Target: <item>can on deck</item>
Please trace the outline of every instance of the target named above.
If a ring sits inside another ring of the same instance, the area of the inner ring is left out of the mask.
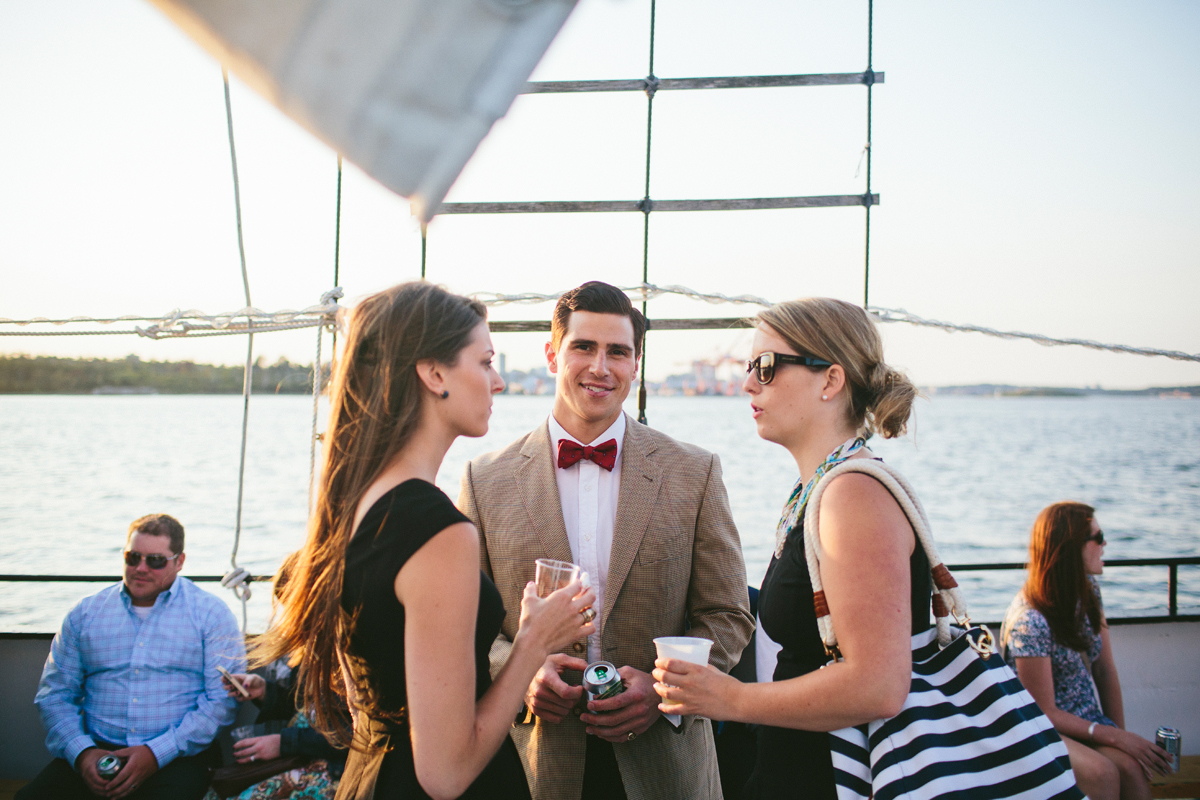
[[[587,666],[583,674],[582,684],[590,700],[601,700],[613,697],[625,691],[624,683],[617,669],[612,663],[605,661],[597,661]]]
[[[1182,749],[1181,744],[1181,735],[1178,729],[1163,726],[1156,731],[1156,744],[1170,754],[1171,772],[1178,773],[1180,769]]]
[[[119,757],[110,754],[102,757],[96,763],[96,770],[99,775],[106,780],[113,778],[121,770],[123,763]]]

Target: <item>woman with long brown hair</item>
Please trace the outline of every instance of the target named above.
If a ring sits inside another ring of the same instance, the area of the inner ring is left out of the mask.
[[[1066,743],[1078,785],[1091,800],[1144,800],[1151,797],[1149,778],[1152,771],[1165,772],[1168,754],[1149,740],[1124,729],[1123,700],[1096,577],[1102,573],[1105,539],[1092,507],[1078,502],[1059,502],[1042,510],[1032,528],[1027,582],[1007,611],[1001,635],[1006,659]]]
[[[256,661],[267,662],[289,653],[297,667],[301,701],[312,712],[316,727],[345,744],[350,737],[336,694],[349,694],[355,709],[352,746],[337,798],[530,797],[519,758],[507,734],[533,676],[549,654],[595,631],[588,612],[595,594],[576,582],[540,600],[529,584],[522,599],[520,627],[506,665],[492,680],[487,655],[505,614],[497,589],[480,570],[478,532],[434,483],[444,455],[456,437],[486,434],[492,395],[504,386],[492,365],[493,352],[483,305],[424,282],[403,284],[364,299],[352,312],[344,350],[331,387],[331,408],[318,504],[294,573],[284,590],[278,622],[256,647]]]
[[[821,572],[827,604],[838,633],[842,659],[831,665],[817,627],[813,587],[805,555],[803,513],[809,496],[824,473],[846,460],[874,458],[864,442],[873,432],[887,438],[903,435],[917,391],[905,376],[884,363],[880,336],[862,308],[827,297],[779,303],[759,315],[745,384],[760,437],[785,447],[795,459],[800,474],[777,530],[777,546],[759,594],[759,641],[767,637],[780,645],[773,671],[759,659],[759,683],[743,683],[713,668],[664,659],[656,661],[656,690],[669,705],[659,706],[664,711],[761,725],[757,762],[744,795],[753,798],[833,798],[837,794],[828,732],[897,714],[908,695],[912,665],[911,635],[930,628],[930,565],[905,514],[887,488],[865,473],[838,475],[824,490],[818,534],[822,549]]]

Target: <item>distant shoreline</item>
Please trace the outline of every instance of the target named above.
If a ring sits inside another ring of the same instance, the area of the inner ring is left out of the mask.
[[[76,359],[45,356],[0,356],[0,395],[103,395],[242,394],[244,367],[199,364],[186,361],[144,361],[134,355],[119,359]],[[930,397],[940,396],[1077,398],[1093,396],[1143,396],[1176,399],[1200,398],[1200,386],[1150,387],[1132,390],[1116,390],[1097,387],[1036,387],[1001,384],[975,384],[971,385],[921,387],[921,392]],[[292,364],[283,358],[271,365],[260,359],[253,370],[253,393],[258,394],[312,394],[312,365]],[[648,381],[647,390],[652,396],[724,396],[728,392],[711,390],[703,385],[676,387],[677,379],[691,376],[672,376],[671,383]],[[550,394],[553,390],[553,380],[537,380],[535,386],[523,371],[503,374],[511,394]],[[322,390],[328,381],[329,365],[323,363]]]
[[[122,359],[77,359],[42,356],[0,356],[0,394],[124,395],[177,394],[242,394],[244,368],[201,364],[188,361],[145,361],[132,355]],[[295,365],[284,359],[269,365],[261,357],[252,371],[253,393],[311,394],[313,382],[312,365]]]
[[[978,384],[977,385],[936,387],[922,387],[921,391],[930,396],[960,396],[1025,398],[1030,397],[1080,398],[1094,396],[1145,396],[1175,399],[1200,398],[1200,386],[1186,386],[1152,387],[1128,390],[1105,389],[1098,387],[1077,388],[1073,387],[1028,387],[1008,385]]]

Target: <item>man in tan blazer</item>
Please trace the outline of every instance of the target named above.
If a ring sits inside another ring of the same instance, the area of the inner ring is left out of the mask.
[[[621,408],[637,371],[646,321],[618,288],[592,281],[564,295],[556,306],[546,353],[549,369],[557,378],[553,412],[547,422],[501,451],[473,460],[466,468],[458,505],[480,530],[482,568],[494,579],[509,612],[490,654],[493,674],[506,661],[518,625],[521,594],[541,556],[582,565],[597,589],[597,633],[550,657],[531,684],[525,701],[529,712],[512,730],[535,800],[721,798],[721,791],[710,721],[697,718],[668,718],[659,710],[652,677],[656,637],[686,635],[712,639],[710,662],[726,672],[736,664],[755,627],[748,605],[745,567],[716,456],[628,419]],[[608,660],[618,667],[627,690],[613,699],[585,703],[579,681],[587,663]]]

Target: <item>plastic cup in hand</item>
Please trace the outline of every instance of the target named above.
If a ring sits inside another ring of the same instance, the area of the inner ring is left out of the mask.
[[[257,737],[265,735],[266,731],[266,726],[262,724],[255,724],[251,725],[247,725],[234,728],[230,731],[230,737],[234,743],[245,739]]]
[[[536,559],[535,582],[536,592],[539,597],[544,598],[553,592],[567,586],[580,575],[581,570],[579,566],[572,563],[543,558]]]
[[[708,665],[710,650],[713,643],[710,639],[695,637],[660,637],[653,640],[657,650],[657,658],[668,659],[675,659],[701,665]],[[663,704],[668,706],[679,705],[664,700]]]

